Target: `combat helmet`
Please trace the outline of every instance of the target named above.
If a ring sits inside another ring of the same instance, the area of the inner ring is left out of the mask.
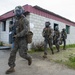
[[[14,10],[15,17],[16,16],[18,17],[21,16],[25,11],[22,6],[16,6]]]

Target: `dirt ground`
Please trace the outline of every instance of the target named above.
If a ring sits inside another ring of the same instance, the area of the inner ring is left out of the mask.
[[[47,59],[43,59],[42,56],[43,56],[43,52],[41,52],[31,53],[33,62],[32,61],[32,65],[30,66],[27,65],[27,61],[26,60],[21,58],[17,52],[16,65],[15,70],[17,71],[11,74],[8,75],[75,75],[75,70],[71,69],[70,69],[64,65],[62,64],[58,64],[52,61],[53,60],[59,60],[57,59],[62,60],[67,60],[68,56],[70,53],[74,53],[75,51],[74,52],[75,49],[68,49],[64,51],[62,49],[58,54],[55,50],[55,54],[53,56],[50,52],[49,54],[50,50],[48,53],[48,58]],[[5,75],[5,72],[9,67],[7,64],[10,53],[10,51],[8,50],[0,50],[0,75]]]

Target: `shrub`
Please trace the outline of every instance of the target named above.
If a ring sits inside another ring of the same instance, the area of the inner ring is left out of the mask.
[[[75,53],[74,55],[73,53],[69,55],[69,60],[64,62],[64,64],[68,66],[70,68],[75,69]]]
[[[70,68],[75,69],[75,62],[67,61],[63,63]]]
[[[0,46],[3,46],[3,42],[0,41]]]
[[[31,50],[34,50],[35,48],[35,46],[33,42],[31,45]]]
[[[69,48],[75,48],[75,44],[70,44],[65,47]]]
[[[32,50],[37,51],[43,51],[44,49],[44,43],[42,41],[41,43],[37,43],[37,44],[32,43],[31,48]]]
[[[74,62],[75,62],[75,54],[71,53],[73,54],[69,55],[69,61]]]

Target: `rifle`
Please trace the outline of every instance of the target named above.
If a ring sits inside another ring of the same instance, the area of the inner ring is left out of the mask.
[[[10,26],[9,27],[11,31],[11,37],[13,43],[15,39],[13,36],[16,35],[16,27],[17,27],[13,21],[10,21]]]

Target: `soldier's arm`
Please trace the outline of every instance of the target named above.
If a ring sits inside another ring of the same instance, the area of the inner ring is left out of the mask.
[[[19,33],[18,32],[17,37],[22,37],[27,35],[29,30],[29,21],[26,19],[23,20],[23,25],[24,29]]]
[[[51,36],[54,36],[54,31],[55,30],[51,29]]]
[[[10,25],[9,24],[9,28],[13,28],[14,24]]]
[[[60,35],[62,39],[63,36],[62,33],[62,30],[60,34],[62,35]]]
[[[67,38],[67,33],[65,32],[66,40]]]
[[[61,33],[59,31],[59,39],[61,37]]]
[[[60,32],[58,32],[58,40],[60,40],[61,36]]]
[[[42,35],[44,38],[44,30],[43,28]]]

